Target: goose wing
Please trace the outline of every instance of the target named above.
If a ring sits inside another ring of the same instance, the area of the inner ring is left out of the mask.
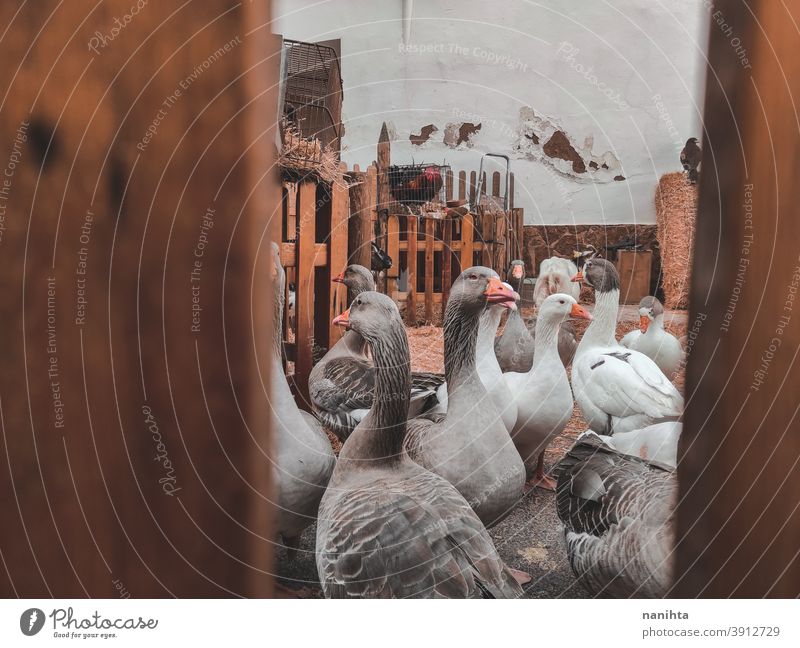
[[[558,514],[565,527],[567,550],[571,566],[578,579],[593,593],[617,597],[634,596],[663,596],[668,589],[671,573],[671,524],[677,493],[677,483],[674,473],[665,466],[620,453],[607,446],[594,434],[581,438],[558,465],[557,508]]]
[[[588,398],[601,410],[614,417],[624,417],[639,413],[654,418],[679,416],[683,409],[683,398],[673,385],[650,358],[639,352],[620,348],[594,351],[589,352],[582,362],[582,379],[576,386],[583,394],[576,394],[576,398],[583,396]]]
[[[410,479],[398,481],[380,480],[324,498],[317,538],[317,565],[326,596],[333,598],[507,598],[521,595],[521,590],[504,566],[482,524],[461,495],[443,479],[425,471]]]

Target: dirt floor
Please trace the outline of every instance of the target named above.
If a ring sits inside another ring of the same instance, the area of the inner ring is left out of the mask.
[[[489,531],[502,558],[509,566],[530,573],[533,579],[525,588],[526,598],[586,598],[590,595],[576,582],[570,569],[564,548],[562,526],[556,515],[554,493],[536,489],[522,497],[506,519]],[[277,557],[278,578],[281,585],[293,591],[291,595],[302,597],[322,597],[314,560],[314,550],[316,527],[312,526],[303,533],[298,556],[290,562],[282,549]],[[433,325],[408,329],[413,370],[443,372],[443,337],[441,328]],[[572,418],[561,435],[552,442],[545,454],[546,469],[550,470],[571,446],[577,436],[587,429],[576,405]],[[686,336],[687,311],[668,311],[665,315],[665,328],[679,339]],[[635,306],[623,306],[620,311],[620,318],[617,329],[617,339],[638,325],[638,314]],[[682,371],[674,382],[682,393],[684,377]],[[587,323],[576,322],[579,338]],[[525,317],[533,314],[533,308],[523,307],[522,312]]]

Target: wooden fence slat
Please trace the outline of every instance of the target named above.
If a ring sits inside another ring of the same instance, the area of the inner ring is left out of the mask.
[[[458,175],[458,199],[463,200],[467,198],[466,179],[467,178],[465,170],[461,170]]]
[[[448,168],[446,172],[445,179],[445,192],[446,200],[449,201],[453,199],[453,195],[454,183],[453,173],[452,169]]]
[[[387,221],[387,254],[391,257],[393,264],[386,272],[386,293],[392,297],[398,288],[397,284],[400,268],[399,232],[400,228],[399,217],[396,215],[389,215]]]
[[[446,307],[452,281],[452,264],[453,260],[452,245],[452,237],[453,219],[445,219],[443,222],[443,239],[442,262],[442,316],[444,316],[444,310]]]
[[[470,212],[462,218],[462,231],[460,257],[460,265],[459,274],[469,267],[473,266],[473,247],[474,225],[474,215]]]
[[[295,384],[299,398],[308,404],[308,380],[313,364],[312,352],[314,337],[314,286],[315,272],[314,268],[316,215],[316,194],[317,184],[312,181],[304,181],[299,184],[298,201],[298,215],[301,224],[297,240],[296,287],[296,334],[297,344],[295,368]]]
[[[515,177],[513,172],[510,173],[508,193],[509,197],[509,209],[512,210],[514,209],[514,203],[515,181]]]
[[[501,176],[499,171],[495,171],[492,175],[492,196],[498,197],[501,195],[500,192]]]
[[[406,218],[408,237],[407,266],[408,273],[407,288],[408,298],[406,304],[406,322],[410,325],[416,325],[416,292],[417,270],[417,217],[409,214]]]
[[[329,348],[339,340],[344,332],[342,328],[331,323],[334,317],[346,310],[347,291],[343,284],[333,282],[332,279],[347,265],[348,259],[350,210],[349,191],[345,184],[335,183],[332,188],[331,225],[328,253],[328,270],[326,274],[330,292],[330,311],[328,315],[329,337],[328,344]],[[368,228],[369,224],[368,217],[366,221]]]
[[[469,202],[471,206],[474,206],[476,197],[477,185],[477,171],[471,171],[469,178]]]
[[[434,271],[434,238],[435,220],[428,217],[425,221],[425,276],[424,280],[425,284],[425,317],[426,323],[433,323],[433,317]]]

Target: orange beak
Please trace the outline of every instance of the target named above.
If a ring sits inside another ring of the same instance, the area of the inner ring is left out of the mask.
[[[344,271],[341,271],[338,276],[334,277],[331,282],[340,283],[344,283]]]
[[[641,317],[640,315],[640,330],[643,334],[644,333],[646,332],[649,326],[650,321],[648,317],[646,315],[642,315]]]
[[[584,276],[582,272],[583,271],[578,271],[571,279],[572,282],[576,282],[580,283],[584,281]]]
[[[576,303],[572,306],[570,314],[572,317],[589,320],[593,320],[593,316],[585,309]]]
[[[332,323],[333,325],[342,326],[346,330],[350,330],[349,314],[350,316],[349,309],[344,312],[333,319]]]
[[[516,303],[520,296],[509,286],[501,281],[499,278],[494,277],[489,279],[485,293],[487,300],[490,304],[498,304],[511,310],[517,310]]]

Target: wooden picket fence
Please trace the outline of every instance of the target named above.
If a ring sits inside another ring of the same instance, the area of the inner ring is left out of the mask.
[[[481,180],[484,184],[483,194],[487,199],[471,213],[455,218],[441,218],[422,217],[396,211],[388,214],[386,228],[386,250],[395,263],[387,272],[386,291],[404,309],[406,322],[414,326],[422,320],[431,323],[439,321],[446,305],[452,283],[462,270],[473,265],[482,265],[493,268],[502,276],[511,261],[522,256],[523,209],[513,207],[514,178],[511,174],[508,190],[509,196],[509,211],[503,212],[502,207],[500,172],[493,172],[488,193],[486,173]],[[446,200],[468,200],[473,203],[477,185],[477,173],[460,171],[456,177],[451,171],[445,174]]]
[[[294,363],[293,386],[296,395],[308,405],[308,379],[316,356],[330,348],[342,335],[341,329],[331,324],[334,317],[345,310],[346,291],[343,285],[331,281],[348,263],[348,236],[349,202],[347,187],[337,184],[332,185],[312,179],[306,179],[296,183],[283,183],[281,258],[287,274],[287,292],[290,282],[295,286],[294,330],[290,331],[288,307],[284,312],[284,346],[287,361]]]

